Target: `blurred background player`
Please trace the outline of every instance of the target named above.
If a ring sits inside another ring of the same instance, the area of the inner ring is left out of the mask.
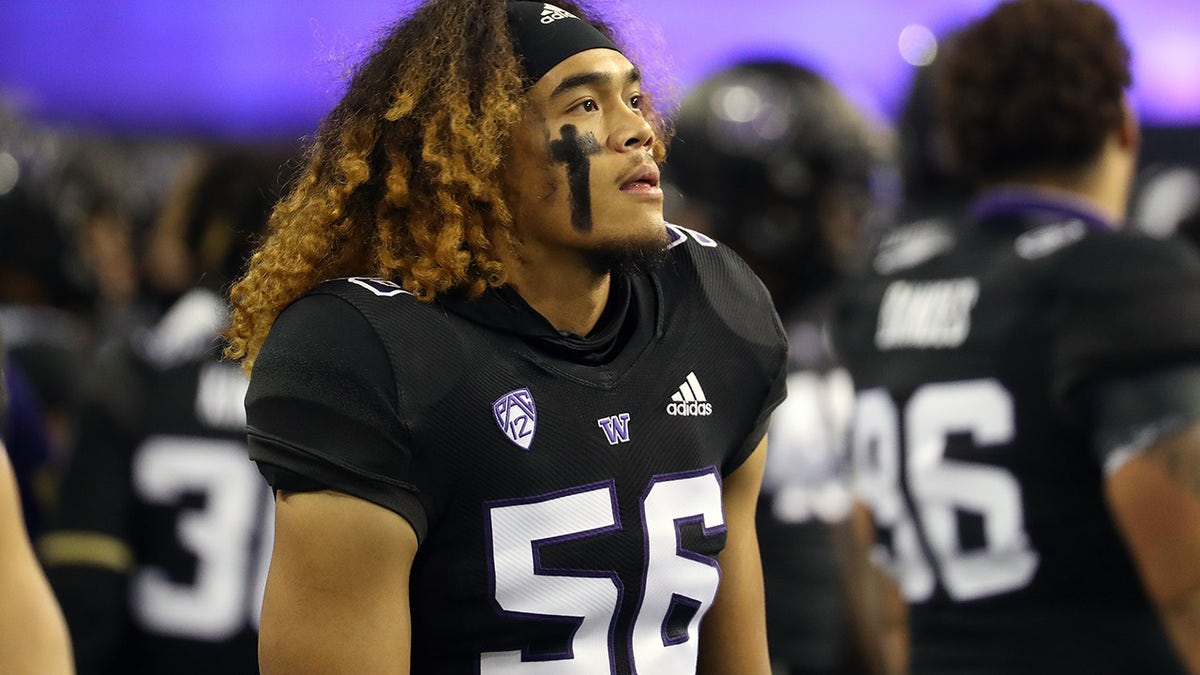
[[[954,221],[970,201],[973,190],[970,180],[954,171],[947,139],[941,125],[937,102],[937,80],[935,76],[936,53],[931,63],[914,68],[908,92],[895,127],[897,142],[901,198],[890,223],[883,231],[870,263],[876,273],[888,273],[913,253],[944,249],[951,245],[954,237]],[[946,45],[952,40],[951,36],[941,42]]]
[[[1157,240],[1122,228],[1139,150],[1139,130],[1124,93],[1130,84],[1129,55],[1112,15],[1096,4],[1074,0],[1021,0],[1003,3],[959,34],[937,65],[939,112],[956,168],[981,187],[946,247],[893,248],[887,271],[852,285],[835,316],[836,343],[858,389],[851,447],[860,502],[855,518],[873,518],[872,556],[890,568],[909,603],[912,673],[1155,673],[1200,672],[1200,264],[1195,252],[1178,240]]]
[[[272,538],[273,498],[246,453],[243,400],[247,383],[238,365],[221,361],[218,335],[229,313],[220,292],[239,272],[279,192],[283,153],[246,150],[216,150],[203,158],[166,203],[147,249],[148,278],[158,297],[174,300],[156,324],[103,351],[92,377],[62,484],[57,528],[42,538],[38,546],[74,636],[77,663],[80,673],[257,673],[256,632]]]
[[[18,492],[18,482],[4,444],[0,441],[0,599],[0,673],[68,674],[73,672],[70,640],[62,613],[34,553],[22,517],[21,498]],[[2,371],[0,374],[0,417],[7,417],[8,395]],[[5,368],[0,360],[0,372]]]
[[[837,552],[850,504],[843,440],[851,413],[853,388],[848,375],[834,363],[824,332],[832,290],[847,271],[859,265],[866,230],[876,211],[872,187],[886,157],[887,139],[823,76],[792,62],[750,59],[709,76],[686,95],[675,120],[676,135],[663,175],[682,195],[670,204],[669,221],[707,233],[738,252],[765,282],[789,335],[788,397],[772,419],[765,476],[757,516],[766,587],[769,644],[776,673],[850,673],[868,669],[867,651],[854,630],[842,577]]]
[[[70,439],[70,417],[78,399],[78,374],[86,368],[93,330],[85,317],[92,303],[87,280],[81,277],[74,237],[52,206],[43,186],[23,180],[0,198],[0,231],[5,245],[0,246],[0,329],[5,334],[8,347],[7,356],[13,365],[8,376],[20,380],[13,389],[15,407],[11,412],[28,421],[24,400],[28,392],[40,429],[33,431],[49,445],[35,452],[34,462],[44,467],[59,462]],[[27,454],[14,437],[13,457],[20,476],[27,472],[18,458]],[[32,510],[28,515],[35,530],[40,517]],[[22,478],[22,493],[29,498],[31,486]]]

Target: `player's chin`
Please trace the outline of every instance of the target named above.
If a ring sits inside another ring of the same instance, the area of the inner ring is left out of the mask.
[[[629,238],[643,239],[649,243],[659,242],[664,247],[669,242],[661,203],[656,205],[648,204],[639,209],[634,209],[624,215],[624,226],[620,229],[628,233]]]
[[[653,270],[660,266],[665,259],[669,240],[664,223],[660,220],[657,228],[650,226],[638,232],[628,232],[621,236],[607,239],[588,249],[586,256],[592,268],[598,272],[629,272],[634,273]]]
[[[642,249],[649,251],[664,251],[669,243],[670,239],[667,232],[665,221],[660,210],[656,213],[647,213],[638,218],[634,219],[624,240],[628,247]]]

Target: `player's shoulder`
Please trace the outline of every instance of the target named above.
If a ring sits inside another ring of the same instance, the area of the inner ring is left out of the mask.
[[[705,291],[705,296],[712,300],[735,299],[741,302],[771,303],[769,293],[747,263],[732,249],[704,233],[677,225],[668,223],[668,268],[692,291],[697,284]]]
[[[219,348],[218,335],[227,320],[228,310],[225,301],[215,293],[206,289],[198,288],[183,294],[153,325],[134,331],[127,345],[131,356],[153,370],[165,370],[208,359]]]
[[[692,330],[707,325],[720,335],[726,330],[747,344],[766,347],[771,351],[786,352],[786,338],[772,299],[767,289],[741,257],[729,247],[703,233],[675,225],[666,225],[670,237],[665,268],[660,275],[665,302],[668,307],[693,307],[687,315],[701,323],[692,325]]]
[[[957,226],[948,216],[930,216],[898,223],[889,228],[872,247],[869,266],[865,274],[884,277],[922,266],[952,251],[957,243]]]
[[[356,276],[332,279],[325,281],[311,289],[296,302],[301,302],[308,298],[323,296],[332,296],[339,297],[354,307],[385,306],[394,311],[411,311],[427,303],[420,303],[413,294],[394,281],[381,278]]]
[[[423,330],[445,318],[445,313],[438,304],[422,301],[399,284],[387,279],[368,277],[346,277],[328,280],[316,286],[291,304],[285,311],[293,312],[302,311],[309,306],[338,304],[340,308],[334,311],[344,319],[347,313],[354,313],[372,327],[380,330],[386,323],[388,333],[403,333],[407,330]]]
[[[1157,238],[1138,231],[1119,230],[1106,232],[1091,232],[1066,247],[1058,254],[1062,279],[1069,284],[1135,285],[1173,280],[1200,282],[1200,254],[1188,243],[1175,237]]]
[[[339,344],[365,348],[370,344],[373,349],[380,343],[390,350],[400,343],[422,340],[426,333],[437,332],[437,324],[444,322],[445,313],[436,304],[420,301],[411,293],[395,282],[385,279],[365,277],[347,277],[324,281],[290,303],[278,316],[268,336],[268,342],[287,343],[312,340],[319,335],[334,340]]]
[[[1161,367],[1175,363],[1192,363],[1200,352],[1200,257],[1192,246],[1181,239],[1158,239],[1139,232],[1100,232],[1089,235],[1063,251],[1051,297],[1058,303],[1049,316],[1054,316],[1063,391],[1083,379]]]

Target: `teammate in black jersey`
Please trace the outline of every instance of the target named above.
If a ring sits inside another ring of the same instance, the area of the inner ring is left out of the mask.
[[[785,339],[765,289],[740,259],[711,238],[663,223],[658,161],[664,154],[662,127],[643,90],[641,73],[614,43],[611,28],[578,4],[476,0],[426,3],[396,27],[367,59],[319,133],[308,170],[274,214],[274,230],[233,292],[232,354],[253,369],[246,401],[251,454],[277,491],[276,537],[263,611],[259,659],[264,672],[570,673],[768,673],[762,583],[754,521],[769,414],[784,394]]]
[[[240,272],[254,235],[264,229],[283,162],[282,155],[245,151],[204,158],[193,175],[186,176],[155,228],[152,249],[177,281],[176,300],[156,324],[101,354],[89,397],[77,421],[77,436],[62,483],[57,526],[38,545],[72,631],[78,673],[257,674],[257,625],[271,544],[274,500],[246,453],[243,400],[247,382],[237,365],[221,359],[218,335],[229,311],[218,290]]]
[[[676,133],[663,177],[683,195],[680,204],[668,203],[667,217],[716,237],[739,253],[767,285],[789,336],[788,398],[774,413],[763,483],[756,519],[764,570],[769,645],[775,674],[861,673],[868,669],[876,651],[875,630],[854,631],[852,626],[871,626],[878,616],[853,616],[851,598],[859,589],[846,585],[842,569],[851,499],[844,440],[852,408],[853,388],[848,375],[833,359],[827,339],[827,322],[836,283],[861,263],[866,234],[876,209],[871,185],[887,157],[887,139],[824,76],[789,61],[751,59],[713,73],[687,93],[673,122]],[[747,96],[759,102],[754,115],[742,115],[733,103]]]
[[[847,292],[837,317],[837,345],[856,382],[857,400],[852,445],[858,490],[876,531],[871,556],[891,569],[910,606],[912,673],[1200,673],[1200,259],[1180,240],[1153,240],[1121,229],[1140,136],[1124,92],[1130,83],[1128,54],[1113,18],[1098,5],[1077,0],[1018,0],[1002,4],[961,33],[939,67],[941,108],[948,139],[959,166],[983,187],[946,247],[909,247],[900,239],[883,252],[892,262],[889,272],[861,281]]]

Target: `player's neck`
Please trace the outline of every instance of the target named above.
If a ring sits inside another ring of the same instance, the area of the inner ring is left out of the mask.
[[[1079,169],[1069,170],[1033,172],[1021,175],[1014,181],[1045,191],[1065,193],[1075,199],[1086,203],[1094,210],[1098,211],[1112,223],[1118,225],[1124,222],[1135,161],[1135,157],[1110,139],[1102,148],[1095,159]]]
[[[609,296],[610,276],[606,273],[599,273],[577,260],[567,261],[557,260],[549,256],[531,256],[525,250],[521,254],[505,257],[504,261],[508,274],[508,284],[516,290],[526,302],[558,330],[586,336],[593,330],[605,308]]]

